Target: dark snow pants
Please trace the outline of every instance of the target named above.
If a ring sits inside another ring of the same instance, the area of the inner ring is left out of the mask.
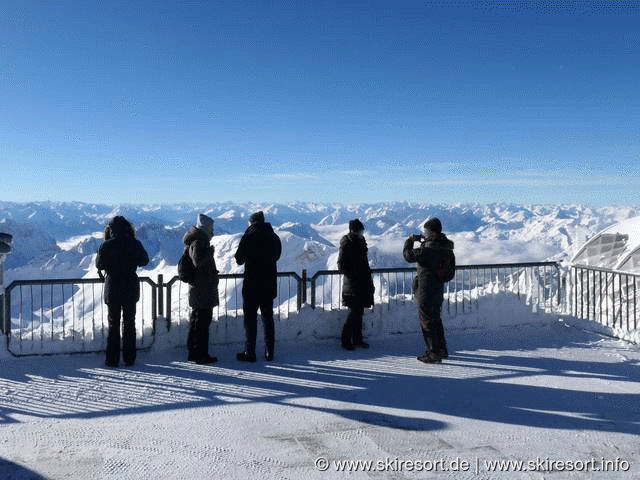
[[[353,305],[349,307],[349,312],[342,330],[341,341],[343,345],[358,344],[362,342],[363,338],[362,334],[364,306],[360,305]]]
[[[275,339],[275,331],[273,313],[273,298],[264,298],[260,299],[244,297],[243,302],[244,323],[246,336],[245,351],[250,354],[255,354],[257,330],[257,312],[259,307],[263,322],[264,330],[265,351],[273,355]]]
[[[441,304],[418,303],[418,310],[421,328],[426,346],[427,353],[433,353],[442,357],[447,355],[447,348],[445,338],[443,325],[441,317]]]
[[[122,320],[122,348],[123,360],[125,364],[131,365],[135,362],[136,354],[136,337],[135,322],[136,302],[124,305],[116,304],[108,304],[108,332],[106,354],[106,364],[110,366],[117,366],[120,359],[121,328],[121,318]]]
[[[187,339],[188,359],[195,361],[204,358],[208,355],[209,337],[209,330],[212,320],[213,308],[194,309],[191,310],[188,328]]]

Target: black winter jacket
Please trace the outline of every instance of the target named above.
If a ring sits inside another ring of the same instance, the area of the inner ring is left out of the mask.
[[[368,249],[367,244],[365,239],[353,233],[350,233],[342,237],[340,244],[338,259],[338,266],[341,272],[344,276],[343,291],[342,296],[343,304],[349,307],[359,306],[366,307],[371,307],[373,304],[374,287],[367,255]]]
[[[219,282],[218,270],[217,270],[214,257],[214,248],[210,244],[210,240],[207,234],[197,227],[191,227],[183,237],[183,242],[189,250],[189,255],[196,269],[194,282],[189,286],[189,307],[196,309],[202,309],[213,308],[219,304],[218,286]]]
[[[242,292],[244,297],[256,301],[269,298],[273,300],[277,295],[277,262],[281,256],[282,248],[280,239],[273,229],[270,223],[257,223],[249,226],[241,238],[235,257],[237,264],[245,266],[243,287]]]
[[[455,265],[454,244],[443,234],[430,233],[424,239],[418,248],[413,248],[414,242],[413,238],[409,237],[405,242],[403,249],[403,256],[407,262],[417,262],[417,273],[414,293],[416,297],[416,301],[420,303],[440,304],[443,302],[444,284],[438,277],[436,272],[442,261],[444,255],[450,255],[453,265]]]
[[[137,267],[146,266],[149,261],[148,255],[140,241],[129,235],[119,232],[113,232],[113,237],[105,241],[99,248],[96,260],[96,266],[98,270],[106,272],[105,278],[104,299],[105,303],[111,305],[125,305],[135,303],[140,299],[140,287],[136,271]]]

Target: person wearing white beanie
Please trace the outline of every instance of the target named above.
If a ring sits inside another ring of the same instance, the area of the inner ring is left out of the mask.
[[[210,244],[213,234],[214,220],[202,213],[197,216],[196,226],[189,229],[183,239],[191,263],[190,268],[193,272],[193,277],[189,282],[189,305],[192,309],[190,315],[187,338],[188,360],[201,364],[208,364],[216,362],[217,358],[208,354],[209,334],[209,328],[212,321],[213,308],[219,304],[218,291],[219,279],[214,257],[214,248]]]

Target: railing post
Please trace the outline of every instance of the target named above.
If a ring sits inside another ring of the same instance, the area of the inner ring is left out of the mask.
[[[302,273],[302,277],[300,283],[299,282],[300,288],[298,294],[298,311],[300,311],[302,305],[306,303],[306,299],[307,277],[307,270],[303,268]]]
[[[315,309],[316,303],[316,276],[314,275],[310,280],[310,305],[312,309]]]
[[[150,284],[151,288],[151,307],[152,313],[151,311],[152,320],[155,320],[157,317],[157,287],[152,284]]]
[[[0,292],[0,330],[3,334],[7,332],[5,319],[8,317],[6,317],[5,308],[5,302],[4,304],[5,294],[3,289],[1,294]]]
[[[164,290],[163,275],[159,273],[158,278],[157,287],[158,291],[157,298],[157,310],[158,316],[163,317],[164,315]]]
[[[557,304],[558,308],[560,306],[561,298],[562,283],[563,279],[561,278],[561,274],[559,266],[560,265],[556,262],[555,268],[556,270],[558,280],[557,291]]]
[[[3,332],[6,337],[7,349],[9,345],[9,341],[11,333],[11,290],[4,289],[2,306],[1,307],[3,311],[3,320],[2,318]]]
[[[171,327],[171,316],[172,288],[171,289],[172,284],[171,281],[167,286],[166,295],[166,316],[165,316],[167,324],[167,331],[169,331]]]

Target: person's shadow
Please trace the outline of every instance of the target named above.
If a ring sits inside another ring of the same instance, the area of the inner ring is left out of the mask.
[[[0,457],[0,478],[3,480],[45,480],[47,478],[31,470],[13,462]]]
[[[634,351],[637,359],[608,361],[606,356],[593,351],[592,344],[601,339],[596,334],[548,326],[527,330],[518,350],[519,339],[465,333],[449,336],[451,357],[441,364],[425,365],[407,352],[419,352],[420,342],[417,336],[401,335],[372,344],[371,349],[345,352],[332,342],[280,344],[275,362],[260,361],[249,365],[235,361],[229,347],[221,352],[221,362],[210,367],[183,362],[184,352],[175,351],[158,357],[142,354],[135,368],[108,369],[101,366],[102,356],[68,356],[64,362],[38,358],[23,364],[18,360],[0,375],[0,388],[3,392],[0,422],[12,422],[14,412],[44,417],[67,418],[85,418],[221,405],[233,401],[269,403],[333,414],[356,422],[395,429],[425,431],[447,428],[443,416],[553,429],[577,429],[640,434],[640,410],[637,400],[640,389],[640,352]],[[576,353],[568,356],[558,353],[567,347]]]

